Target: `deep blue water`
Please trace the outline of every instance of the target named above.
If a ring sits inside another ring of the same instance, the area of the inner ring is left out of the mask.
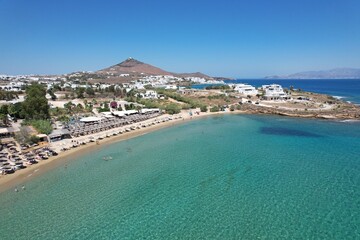
[[[17,193],[11,190],[0,194],[0,239],[52,239],[237,239],[360,239],[360,122],[349,123],[270,116],[240,115],[221,115],[188,122],[139,137],[105,146],[99,151],[91,151],[81,157],[68,162],[66,167],[60,167],[44,174],[26,183],[26,189]],[[111,156],[112,160],[104,161],[103,156]]]
[[[299,88],[306,91],[321,93],[339,97],[343,97],[343,100],[352,102],[360,105],[360,79],[345,79],[341,80],[337,79],[330,79],[328,80],[324,79],[320,80],[316,79],[312,80],[295,80],[279,79],[281,80],[273,79],[240,79],[238,80],[226,81],[226,83],[247,83],[257,87],[267,84],[276,83],[281,85],[286,88],[292,86],[297,89]],[[193,85],[193,88],[201,89],[209,85]]]

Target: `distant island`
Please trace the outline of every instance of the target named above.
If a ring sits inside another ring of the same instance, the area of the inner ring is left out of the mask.
[[[308,71],[287,75],[282,75],[284,76],[278,75],[264,77],[267,79],[360,79],[360,69],[354,68],[336,68],[336,69],[317,71]]]

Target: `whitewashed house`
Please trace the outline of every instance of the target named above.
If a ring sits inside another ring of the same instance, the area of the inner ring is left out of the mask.
[[[143,98],[146,99],[157,99],[158,97],[158,95],[156,91],[150,90],[148,90],[144,93],[139,93],[138,96]]]
[[[234,88],[234,90],[239,92],[240,94],[247,95],[256,95],[258,94],[258,90],[254,87],[250,85],[246,84],[236,84]]]
[[[291,96],[284,92],[284,91],[281,85],[276,84],[272,84],[270,85],[263,85],[262,88],[264,91],[264,98],[267,100],[284,100],[291,99]]]

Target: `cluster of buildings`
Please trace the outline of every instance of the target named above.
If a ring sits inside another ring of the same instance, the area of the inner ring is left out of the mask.
[[[281,86],[277,84],[272,84],[270,85],[263,85],[261,88],[264,92],[263,98],[266,100],[287,100],[291,99],[291,96],[289,94],[285,93],[282,87],[283,86]]]
[[[230,87],[237,92],[245,96],[252,96],[261,95],[264,100],[287,100],[291,99],[291,96],[285,92],[281,85],[277,84],[263,85],[259,88],[258,89],[255,87],[248,84],[229,84]]]
[[[7,91],[17,91],[24,90],[27,85],[34,81],[41,83],[47,86],[47,90],[51,88],[55,85],[58,85],[62,88],[69,88],[74,90],[78,88],[92,88],[95,90],[105,90],[111,87],[115,89],[124,89],[128,92],[134,89],[142,91],[138,95],[145,99],[155,99],[159,98],[157,92],[152,90],[146,90],[147,85],[156,88],[162,88],[170,90],[179,90],[179,83],[184,81],[191,82],[194,84],[225,84],[223,81],[211,80],[199,77],[186,77],[186,78],[169,75],[160,76],[143,76],[137,80],[129,83],[117,84],[100,83],[92,84],[86,83],[81,83],[80,79],[86,72],[79,72],[61,76],[52,76],[48,77],[44,76],[40,76],[26,75],[18,76],[0,75],[0,80],[3,80],[3,85],[0,84],[0,89]],[[286,93],[280,85],[276,84],[264,85],[258,88],[248,84],[238,83],[240,84],[228,84],[231,88],[240,94],[246,96],[252,96],[261,95],[262,99],[267,100],[287,100],[291,98],[289,94]],[[121,74],[126,78],[127,74]]]

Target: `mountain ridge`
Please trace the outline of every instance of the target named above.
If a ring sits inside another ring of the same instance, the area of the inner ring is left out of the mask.
[[[300,72],[288,75],[286,75],[280,76],[282,75],[267,76],[264,78],[269,79],[360,79],[360,68],[336,68],[328,70],[312,71],[308,71]]]

